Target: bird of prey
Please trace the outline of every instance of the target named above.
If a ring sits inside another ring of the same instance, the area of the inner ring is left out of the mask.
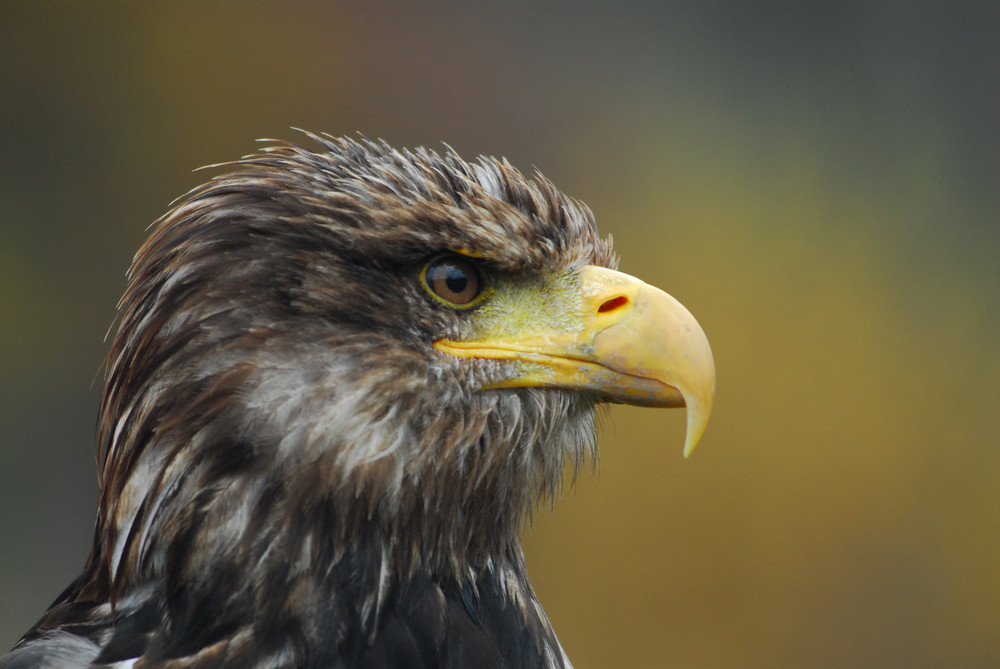
[[[701,437],[714,399],[715,368],[706,336],[688,311],[666,293],[617,270],[611,243],[598,235],[592,213],[539,174],[525,176],[504,160],[483,157],[467,163],[453,152],[399,151],[381,142],[307,134],[317,149],[276,141],[184,196],[161,218],[134,260],[109,356],[99,419],[100,498],[92,551],[82,573],[5,657],[0,667],[208,668],[414,668],[571,667],[527,577],[519,535],[535,504],[557,493],[565,469],[595,456],[594,409],[607,402],[687,408],[686,455]]]

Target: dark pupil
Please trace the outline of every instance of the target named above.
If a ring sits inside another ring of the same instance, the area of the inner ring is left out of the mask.
[[[460,294],[468,287],[468,278],[462,270],[454,267],[446,267],[447,274],[445,278],[445,283],[449,291],[456,294]]]

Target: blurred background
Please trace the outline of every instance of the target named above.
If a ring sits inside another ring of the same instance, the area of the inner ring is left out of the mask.
[[[690,460],[681,459],[684,413],[616,407],[603,420],[600,471],[585,471],[553,509],[540,509],[525,536],[533,584],[576,667],[997,667],[1000,659],[1000,5],[990,2],[734,2],[511,4],[502,7],[281,3],[3,3],[0,7],[0,648],[10,647],[79,571],[88,553],[96,502],[94,436],[104,342],[133,252],[170,201],[209,176],[191,169],[250,153],[259,137],[304,140],[290,126],[440,148],[445,141],[468,159],[481,153],[505,156],[526,171],[536,166],[568,193],[589,203],[622,256],[621,268],[671,292],[695,313],[712,341],[718,370],[718,404],[704,441]]]

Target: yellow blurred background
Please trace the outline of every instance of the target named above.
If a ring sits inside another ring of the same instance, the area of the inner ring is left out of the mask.
[[[171,200],[207,177],[191,169],[250,153],[256,137],[300,138],[289,126],[385,139],[396,146],[451,146],[464,156],[503,155],[526,171],[535,167],[593,208],[603,231],[614,235],[623,269],[667,290],[690,308],[710,335],[718,370],[717,408],[704,440],[690,460],[682,460],[683,414],[615,406],[603,419],[600,471],[584,471],[553,508],[540,509],[526,535],[526,555],[535,588],[577,669],[601,667],[997,667],[1000,663],[1000,14],[994,2],[719,2],[675,4],[523,3],[482,7],[375,3],[3,3],[0,7],[0,648],[10,647],[80,570],[88,552],[96,498],[93,436],[106,332],[133,252]]]

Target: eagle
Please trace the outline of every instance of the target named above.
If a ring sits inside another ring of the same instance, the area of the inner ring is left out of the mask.
[[[618,270],[611,242],[599,235],[590,209],[561,192],[539,172],[526,176],[504,159],[483,157],[467,162],[453,151],[398,150],[381,141],[307,133],[308,144],[268,140],[265,149],[217,168],[221,173],[182,197],[158,220],[132,263],[109,356],[98,424],[99,505],[91,553],[81,574],[0,662],[4,669],[91,667],[124,668],[566,668],[571,666],[529,582],[519,536],[536,505],[557,495],[566,471],[596,458],[595,411],[604,403],[687,408],[686,456],[704,432],[715,394],[714,362],[706,336],[691,314],[670,295]]]

